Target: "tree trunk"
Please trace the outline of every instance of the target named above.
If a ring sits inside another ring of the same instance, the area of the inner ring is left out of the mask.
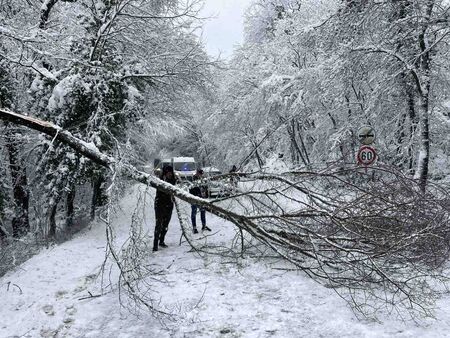
[[[430,149],[429,126],[429,98],[431,85],[430,72],[431,57],[430,52],[428,49],[428,43],[426,35],[427,25],[425,24],[418,38],[421,54],[419,63],[421,78],[417,79],[420,96],[420,102],[421,114],[420,118],[421,136],[421,143],[418,164],[417,175],[419,179],[421,190],[425,193],[428,178]],[[428,0],[426,8],[425,19],[429,22],[434,5],[434,0]]]
[[[1,185],[0,188],[0,240],[7,237],[7,234],[4,223],[3,222],[4,212],[6,200],[6,194],[4,194]]]
[[[48,238],[54,239],[56,235],[57,224],[56,223],[56,218],[58,205],[61,199],[61,192],[64,188],[62,184],[63,180],[62,178],[56,178],[54,185],[54,193],[51,194],[50,201],[48,207],[48,223],[49,225]]]
[[[399,161],[400,168],[407,170],[410,175],[414,175],[414,147],[413,143],[417,128],[418,123],[416,109],[416,97],[413,84],[409,83],[407,78],[408,74],[403,74],[402,79],[402,83],[407,99],[407,110],[400,118],[397,131],[397,153],[400,158]],[[404,149],[406,149],[406,154],[404,153]]]
[[[350,152],[351,160],[349,161],[353,161],[354,159],[354,153],[355,155],[358,149],[358,145],[356,144],[356,140],[357,138],[355,137],[353,129],[351,129],[350,132],[350,141],[351,147]],[[353,114],[350,102],[350,97],[347,95],[344,96],[347,106],[348,118],[348,122],[349,121],[353,123]],[[346,161],[346,159],[343,160]]]
[[[51,205],[49,209],[49,225],[48,238],[54,239],[56,236],[56,218],[58,203],[58,201],[54,201]]]
[[[5,143],[9,158],[9,164],[11,175],[13,191],[14,212],[14,216],[12,220],[12,229],[13,237],[17,238],[23,236],[30,230],[29,219],[29,193],[28,193],[26,168],[25,164],[20,157],[20,151],[16,135],[10,127],[6,127]]]
[[[429,132],[429,105],[427,96],[420,97],[421,116],[420,120],[421,134],[421,140],[420,151],[418,161],[417,174],[420,184],[421,190],[425,193],[428,178],[429,166],[430,145]]]
[[[402,167],[405,165],[408,171],[412,175],[414,175],[414,171],[413,167],[414,163],[413,152],[414,154],[413,143],[418,124],[416,110],[416,96],[414,88],[414,78],[405,70],[401,75],[401,86],[403,87],[407,102],[407,113],[409,117],[409,130],[407,130],[406,120],[405,116],[402,116],[402,122],[399,128],[400,134],[398,138],[400,142],[398,144],[399,148],[406,145],[406,156],[401,162]],[[413,15],[412,10],[413,10],[411,1],[407,0],[391,0],[396,9],[394,12],[393,17],[393,21],[403,20],[409,16]],[[398,40],[396,49],[401,50],[406,47],[409,52],[407,55],[411,60],[414,57],[416,48],[416,42],[411,39],[406,40]],[[401,24],[397,33],[400,37],[404,33],[405,29]]]
[[[256,143],[253,143],[255,148],[255,157],[257,158],[258,164],[260,168],[261,170],[264,164],[264,162],[261,157],[258,150],[257,145]]]
[[[396,151],[397,155],[395,160],[395,164],[398,164],[402,171],[404,169],[405,163],[406,161],[404,157],[403,148],[404,150],[403,145],[405,141],[406,137],[405,129],[406,127],[407,114],[406,112],[402,112],[397,124],[397,128],[396,132],[397,136],[396,147]]]
[[[67,173],[63,173],[58,175],[53,178],[52,183],[53,188],[49,198],[48,213],[48,220],[49,228],[48,237],[54,239],[56,235],[57,224],[56,223],[56,218],[58,207],[62,197],[62,193],[65,189],[67,185],[67,179],[68,181]],[[56,170],[54,171],[58,173],[60,171]]]
[[[71,184],[70,190],[66,198],[66,226],[69,230],[73,225],[74,209],[74,203],[76,195],[76,189],[75,184]]]
[[[411,175],[414,175],[414,171],[413,166],[414,162],[413,155],[414,150],[413,147],[413,140],[416,133],[418,123],[417,118],[415,103],[415,94],[412,86],[408,85],[406,89],[408,98],[408,109],[410,124],[410,131],[409,135],[407,157],[408,155],[408,169]]]
[[[102,200],[103,198],[103,189],[102,187],[105,180],[102,174],[98,174],[93,178],[92,182],[93,194],[92,193],[91,207],[90,216],[91,220],[94,220],[95,218],[97,208],[103,204],[104,204]]]
[[[297,128],[296,128],[298,136],[300,140],[300,144],[301,144],[304,155],[306,161],[305,165],[308,167],[310,163],[310,159],[309,158],[308,152],[301,133],[301,127],[297,120],[296,123]]]
[[[304,157],[296,138],[296,124],[294,120],[291,121],[291,126],[287,126],[288,133],[291,141],[291,150],[295,152],[295,156],[296,158],[300,158],[304,164],[304,165],[308,165],[308,164]]]
[[[333,129],[335,133],[338,130],[336,120],[331,114],[327,108],[326,108],[324,104],[322,104],[326,110],[329,117],[333,125]],[[341,141],[340,143],[339,141],[339,148],[341,155],[342,162],[343,161],[345,161],[345,153],[344,148]]]
[[[40,18],[39,23],[39,28],[44,29],[45,29],[50,15],[50,13],[55,4],[59,1],[57,0],[44,0],[44,2],[41,8]]]
[[[7,235],[6,231],[4,227],[4,225],[1,219],[0,220],[0,240],[1,240],[7,237]]]

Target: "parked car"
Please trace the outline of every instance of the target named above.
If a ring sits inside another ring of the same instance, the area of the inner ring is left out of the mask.
[[[233,186],[230,183],[229,179],[221,178],[219,176],[224,174],[218,169],[213,167],[206,167],[202,168],[204,172],[204,176],[207,180],[208,184],[208,195],[211,197],[220,197],[232,195],[231,194],[233,190]]]

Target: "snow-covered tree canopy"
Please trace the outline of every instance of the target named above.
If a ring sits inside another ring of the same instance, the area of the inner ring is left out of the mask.
[[[288,164],[307,166],[313,164],[322,165],[333,161],[353,162],[358,145],[356,132],[362,125],[371,125],[377,133],[376,147],[379,151],[380,161],[401,167],[425,181],[428,172],[437,177],[448,171],[442,163],[450,161],[447,149],[448,137],[440,133],[450,128],[447,102],[449,95],[448,59],[450,31],[448,23],[449,4],[445,1],[308,1],[273,1],[257,0],[249,9],[247,17],[246,40],[236,52],[220,82],[223,88],[217,109],[220,113],[214,123],[226,137],[228,147],[223,148],[223,156],[231,163],[246,163],[248,154],[253,154],[251,159],[261,166],[274,153],[283,153]]]
[[[44,0],[20,0],[12,2],[1,2],[0,21],[0,63],[6,72],[2,76],[2,83],[15,82],[8,99],[1,106],[27,112],[58,124],[100,149],[109,153],[117,153],[137,161],[136,152],[154,152],[156,145],[145,139],[144,135],[154,140],[163,130],[162,125],[170,125],[186,112],[185,103],[190,95],[207,84],[210,62],[195,32],[201,21],[197,18],[201,3],[196,0],[181,1],[131,0]],[[73,190],[76,185],[92,179],[99,190],[104,180],[102,170],[85,161],[65,147],[53,144],[51,139],[39,138],[35,144],[38,175],[42,175],[46,180],[38,180],[48,195],[51,209],[57,207],[63,189]]]

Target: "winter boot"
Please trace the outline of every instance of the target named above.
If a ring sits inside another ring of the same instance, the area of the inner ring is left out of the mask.
[[[205,225],[202,226],[202,231],[211,231],[211,229]]]
[[[164,239],[165,241],[165,237],[166,231],[163,231],[160,236],[159,245],[159,246],[163,248],[167,248],[167,244],[166,246]]]
[[[193,233],[196,234],[198,234],[198,231],[196,227],[193,228]]]
[[[159,238],[155,237],[153,245],[153,252],[158,251],[158,239]]]

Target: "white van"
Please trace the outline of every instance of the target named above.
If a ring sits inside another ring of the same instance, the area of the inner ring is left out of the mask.
[[[172,166],[174,169],[175,174],[176,174],[181,181],[192,181],[193,177],[196,173],[197,169],[197,164],[194,158],[192,157],[172,157],[171,160]]]
[[[192,181],[197,169],[197,163],[193,157],[171,157],[173,158],[161,160],[156,164],[154,173],[158,176],[160,175],[164,166],[170,165],[174,168],[175,176],[182,181]]]

